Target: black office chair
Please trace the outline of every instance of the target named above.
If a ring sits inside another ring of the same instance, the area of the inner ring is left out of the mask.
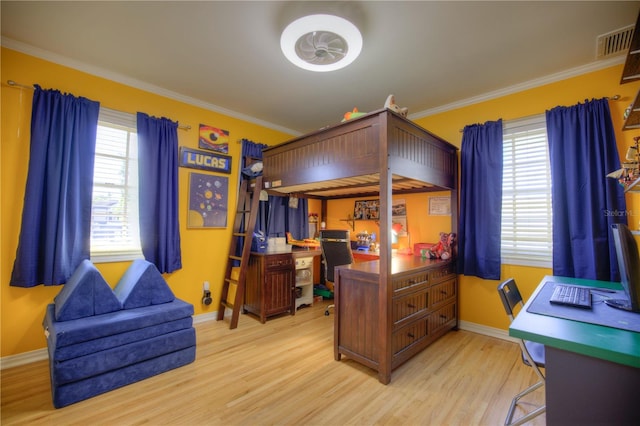
[[[353,255],[351,249],[349,234],[349,230],[321,230],[319,233],[319,239],[325,267],[325,283],[332,293],[334,286],[334,270],[336,266],[347,265],[353,263]],[[329,315],[329,309],[336,306],[333,304],[327,307],[324,315]]]
[[[532,367],[539,378],[538,382],[524,390],[515,396],[512,401],[505,422],[505,426],[513,426],[520,425],[530,420],[546,411],[546,405],[537,408],[517,419],[512,421],[516,406],[521,398],[541,387],[545,385],[545,377],[540,368],[545,368],[545,358],[544,345],[534,342],[527,341],[520,339],[518,341],[521,349],[522,359],[525,364]],[[524,305],[522,298],[514,279],[510,278],[499,285],[497,289],[500,297],[510,321],[515,320],[514,308],[521,309]]]

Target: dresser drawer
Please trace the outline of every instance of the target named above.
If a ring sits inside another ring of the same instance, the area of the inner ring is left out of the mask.
[[[455,263],[451,262],[437,269],[433,269],[429,271],[429,281],[431,284],[435,284],[453,277],[457,275],[455,271]]]
[[[426,312],[429,306],[429,291],[424,291],[422,292],[412,293],[408,295],[393,299],[393,309],[392,313],[394,326],[398,327],[416,317]]]
[[[279,255],[269,255],[265,256],[265,269],[275,269],[284,268],[289,269],[294,267],[294,260],[292,254],[283,254]]]
[[[437,307],[437,306],[452,300],[455,300],[456,294],[456,285],[457,279],[454,278],[444,282],[434,285],[429,288],[430,298],[430,307]]]
[[[416,273],[402,276],[394,277],[392,281],[393,290],[395,295],[409,291],[414,291],[420,286],[427,286],[429,282],[429,273],[430,272],[426,271]]]
[[[429,326],[430,317],[426,317],[417,321],[406,327],[400,329],[392,334],[392,347],[393,355],[396,355],[423,340],[430,333]]]
[[[430,336],[431,335],[442,329],[448,329],[456,326],[457,318],[457,307],[456,303],[452,303],[444,306],[438,309],[429,315],[429,328],[428,332]]]

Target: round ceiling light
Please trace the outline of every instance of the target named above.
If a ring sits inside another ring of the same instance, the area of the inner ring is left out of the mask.
[[[283,32],[281,38],[281,48],[286,58],[298,67],[311,71],[322,72],[337,70],[347,66],[355,60],[361,52],[363,43],[361,34],[357,27],[346,19],[333,15],[317,14],[300,18],[288,25]]]

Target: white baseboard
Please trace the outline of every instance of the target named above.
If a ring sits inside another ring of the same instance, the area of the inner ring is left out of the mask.
[[[507,330],[500,329],[479,324],[465,321],[459,321],[459,329],[472,332],[509,341],[517,342],[517,340],[513,337],[509,336]]]
[[[0,358],[0,370],[6,369],[31,363],[48,359],[48,353],[46,348],[36,350],[15,355],[12,355]],[[458,325],[460,329],[492,337],[499,338],[504,340],[515,341],[515,339],[509,336],[506,330],[499,329],[461,320]],[[196,315],[192,318],[194,324],[217,320],[217,311],[209,313]]]

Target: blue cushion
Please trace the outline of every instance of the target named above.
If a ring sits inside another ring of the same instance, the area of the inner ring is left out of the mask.
[[[58,322],[53,319],[53,306],[49,304],[43,323],[49,347],[58,348],[131,331],[187,317],[194,314],[194,305],[175,298],[172,302],[140,308],[126,310],[122,310],[104,315],[89,317],[77,320]]]
[[[104,279],[100,273],[89,260],[84,260],[76,269],[73,274],[57,296],[55,298],[55,317],[56,321],[67,321],[117,311],[122,309],[122,305],[111,288]]]
[[[171,302],[176,298],[168,285],[155,265],[145,260],[137,259],[131,264],[114,289],[114,292],[122,304],[124,309],[129,309]]]
[[[59,408],[81,401],[106,392],[188,364],[195,360],[196,345],[174,352],[168,353],[152,359],[136,363],[119,369],[71,383],[60,385],[52,381],[51,391],[54,407]]]

